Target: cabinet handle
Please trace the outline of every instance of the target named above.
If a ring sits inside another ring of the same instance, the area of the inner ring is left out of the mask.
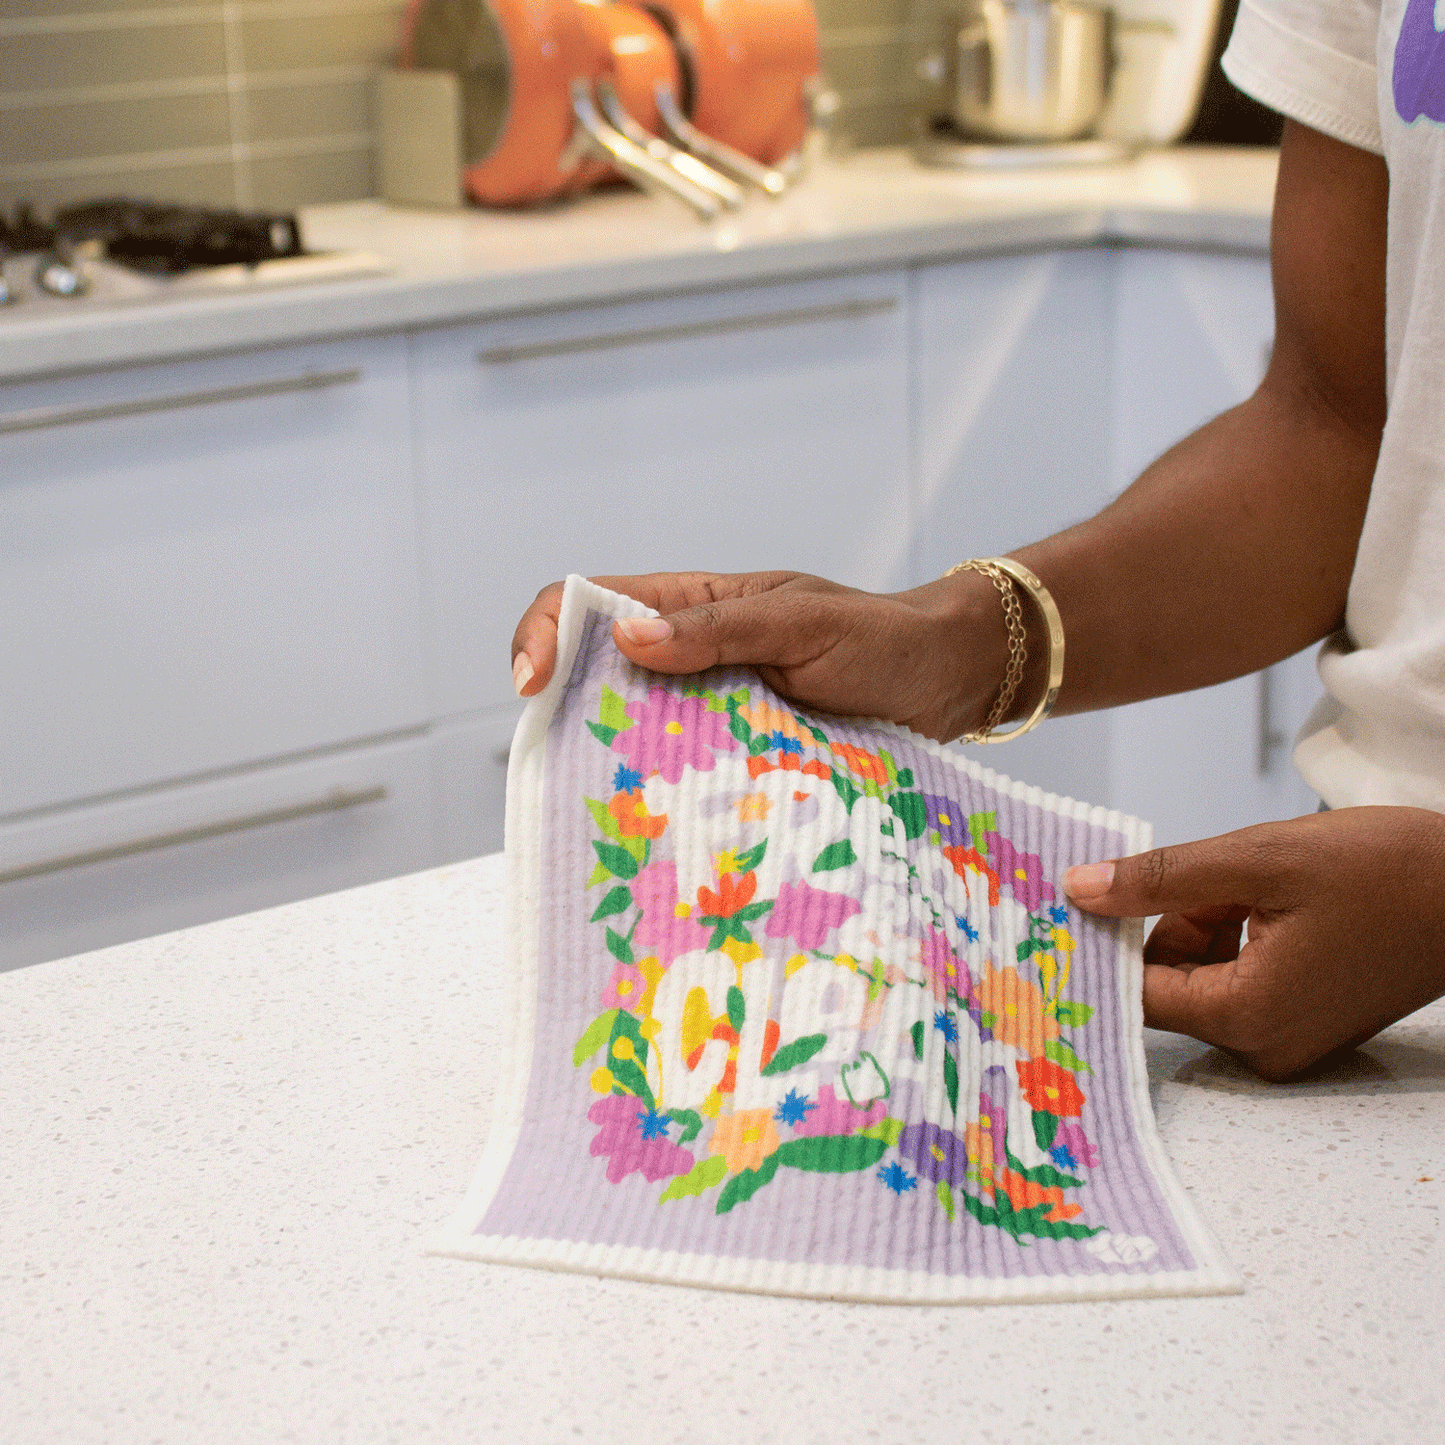
[[[745,316],[632,330],[518,345],[500,346],[479,351],[477,359],[483,365],[503,365],[532,360],[747,331],[779,328],[821,321],[845,320],[881,314],[895,310],[899,302],[892,296],[820,304]]]
[[[361,368],[347,368],[253,382],[195,392],[171,394],[83,406],[43,407],[0,415],[0,435],[95,421],[112,419],[326,388],[354,383],[360,380],[363,374]]]
[[[1272,772],[1274,751],[1286,745],[1288,737],[1276,724],[1274,716],[1273,681],[1273,668],[1264,668],[1257,675],[1257,730],[1256,771],[1258,777],[1265,777]]]
[[[146,836],[120,844],[84,851],[0,870],[0,885],[21,880],[168,848],[326,813],[340,811],[383,800],[388,796],[384,785],[357,790],[335,789],[323,797],[307,802],[165,833]]]

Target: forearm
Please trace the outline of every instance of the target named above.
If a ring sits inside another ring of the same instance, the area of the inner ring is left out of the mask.
[[[1154,463],[1124,494],[1095,518],[1015,554],[1050,586],[1064,621],[1069,661],[1058,711],[1082,711],[1205,686],[1254,671],[1321,639],[1340,625],[1378,448],[1378,437],[1345,424],[1314,400],[1280,386],[1268,387],[1191,435]],[[1041,630],[1031,651],[1035,669],[1041,667],[1045,648]]]
[[[1385,230],[1389,179],[1382,159],[1290,122],[1282,149],[1271,246],[1276,313],[1276,340],[1268,374],[1255,395],[1187,437],[1150,467],[1120,498],[1091,520],[1014,554],[1041,577],[1059,604],[1067,641],[1067,663],[1057,711],[1082,711],[1214,684],[1268,665],[1323,637],[1341,624],[1385,418]],[[1031,618],[1030,672],[1018,702],[1023,714],[1042,692],[1045,642],[1038,618]]]

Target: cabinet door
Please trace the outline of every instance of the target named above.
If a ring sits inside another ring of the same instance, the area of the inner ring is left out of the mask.
[[[1089,516],[1107,500],[1113,334],[1112,287],[1116,257],[1107,250],[1077,251],[980,259],[925,268],[916,273],[917,402],[914,512],[917,518],[917,582],[927,581],[967,557],[1000,555]],[[1056,792],[1101,803],[1110,798],[1108,719],[1103,714],[1054,719],[1014,744],[963,749],[985,765]]]
[[[1135,251],[1120,254],[1114,482],[1119,490],[1169,446],[1200,424],[1250,395],[1264,373],[1273,336],[1273,305],[1268,261],[1264,258]],[[1258,674],[1208,689],[1122,708],[1112,716],[1113,804],[1154,822],[1157,843],[1173,843],[1312,810],[1318,801],[1291,767],[1291,741],[1319,692],[1312,649]]]
[[[241,772],[0,826],[0,970],[80,952],[421,869],[436,861],[429,739],[418,733],[394,741]]]
[[[0,817],[390,732],[425,720],[405,342],[395,338],[306,347],[0,386],[0,798]]]
[[[656,570],[797,568],[875,590],[903,586],[908,575],[906,285],[900,274],[875,274],[649,301],[434,331],[414,338],[415,385],[423,477],[434,702],[437,714],[462,714],[510,700],[509,645],[517,619],[540,587],[567,574],[631,574]]]

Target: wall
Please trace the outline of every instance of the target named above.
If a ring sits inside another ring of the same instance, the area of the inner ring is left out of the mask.
[[[4,0],[0,8],[0,206],[28,199],[45,208],[61,202],[117,194],[269,209],[369,196],[372,192],[371,77],[394,49],[403,0]],[[847,143],[878,144],[906,138],[912,17],[919,0],[818,0],[827,75],[845,102],[839,128]]]

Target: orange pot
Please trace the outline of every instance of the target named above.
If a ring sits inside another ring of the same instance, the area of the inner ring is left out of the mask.
[[[648,0],[648,8],[662,20],[675,40],[685,72],[681,102],[690,120],[701,132],[768,165],[774,165],[801,145],[811,123],[804,86],[819,73],[820,55],[817,20],[810,0]]]
[[[666,29],[652,14],[632,3],[610,3],[606,0],[581,0],[582,9],[597,38],[608,48],[613,84],[624,107],[634,120],[655,137],[663,133],[655,97],[659,81],[678,94],[683,80],[677,53]]]
[[[610,168],[595,159],[579,158],[568,147],[576,126],[570,86],[576,77],[591,82],[611,69],[612,61],[605,34],[576,0],[412,0],[404,19],[398,63],[401,68],[447,70],[459,75],[463,91],[465,188],[476,201],[489,204],[519,204],[558,196],[589,186],[610,173]]]

